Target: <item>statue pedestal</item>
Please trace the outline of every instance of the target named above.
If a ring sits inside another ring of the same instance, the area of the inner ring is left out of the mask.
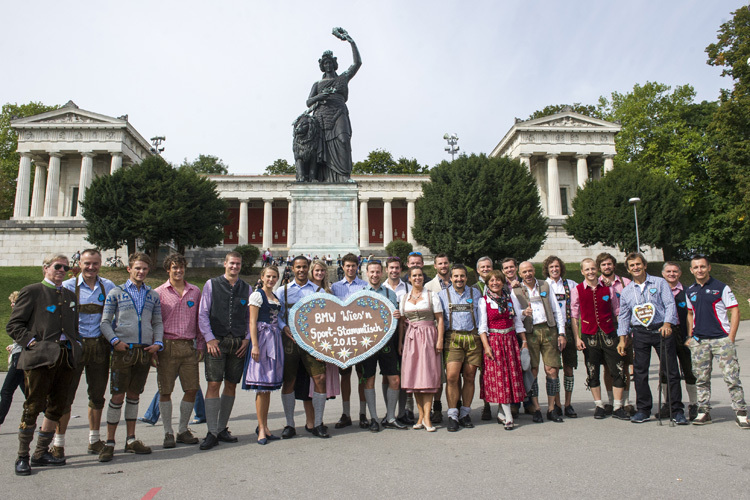
[[[320,256],[330,254],[335,258],[338,254],[359,253],[358,228],[358,188],[355,182],[342,184],[324,183],[298,183],[290,185],[289,226],[288,230],[290,254],[294,256],[307,254]]]

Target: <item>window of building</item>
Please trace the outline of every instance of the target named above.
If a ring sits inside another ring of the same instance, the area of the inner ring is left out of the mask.
[[[70,216],[74,217],[77,215],[78,205],[79,187],[73,187],[72,190],[70,206]]]
[[[564,216],[570,215],[570,211],[568,203],[568,187],[560,187],[561,210]]]

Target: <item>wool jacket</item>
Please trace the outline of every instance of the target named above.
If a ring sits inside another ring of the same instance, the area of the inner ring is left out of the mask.
[[[157,344],[162,345],[164,334],[159,293],[149,287],[144,303],[143,310],[139,313],[133,300],[121,285],[115,287],[107,296],[102,316],[101,329],[102,333],[110,343],[116,338],[127,344],[142,345],[150,345]]]

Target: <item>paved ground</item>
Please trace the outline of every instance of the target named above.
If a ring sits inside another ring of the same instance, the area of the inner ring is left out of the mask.
[[[249,494],[287,498],[383,498],[407,495],[414,498],[478,497],[523,498],[548,497],[618,497],[623,498],[748,497],[750,489],[750,430],[742,431],[734,423],[726,388],[716,367],[713,377],[713,426],[658,427],[656,420],[639,425],[612,419],[594,420],[591,396],[583,387],[584,370],[577,369],[574,403],[580,418],[554,423],[533,424],[529,416],[521,416],[517,429],[509,433],[496,423],[479,421],[481,404],[475,401],[472,416],[478,427],[449,434],[444,428],[435,433],[387,430],[375,435],[352,427],[340,432],[331,428],[332,438],[324,441],[305,433],[301,404],[297,411],[298,437],[261,446],[256,445],[253,394],[243,391],[238,396],[230,426],[240,443],[222,445],[203,453],[196,446],[180,445],[174,450],[162,450],[162,427],[138,423],[137,435],[155,450],[150,456],[123,455],[124,431],[121,427],[114,462],[99,464],[95,456],[85,454],[87,439],[85,390],[80,389],[73,410],[74,416],[67,437],[68,466],[57,468],[35,468],[32,477],[17,477],[12,473],[17,445],[15,427],[20,418],[21,400],[16,400],[0,433],[0,456],[4,457],[0,478],[6,497],[61,498],[226,498]],[[750,389],[750,320],[742,323],[737,342],[745,387]],[[279,396],[273,395],[269,426],[279,434],[285,422]],[[325,421],[334,423],[342,412],[339,399],[327,403]],[[156,388],[156,376],[152,371],[141,405],[141,415]],[[206,435],[204,424],[193,427],[197,434]],[[379,411],[384,415],[382,400]]]

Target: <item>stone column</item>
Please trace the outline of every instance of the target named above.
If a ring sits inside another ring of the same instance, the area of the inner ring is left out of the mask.
[[[62,154],[58,153],[50,153],[50,157],[46,187],[44,207],[44,217],[53,217],[57,216],[60,175],[60,169]]]
[[[393,239],[392,207],[392,198],[382,200],[384,201],[383,227],[383,245],[384,247],[391,243]]]
[[[359,222],[359,247],[362,248],[369,247],[369,224],[368,203],[368,199],[360,199]]]
[[[263,199],[264,203],[263,237],[262,242],[262,250],[264,251],[272,246],[273,242],[273,228],[272,209],[272,205],[273,199]]]
[[[246,245],[248,242],[248,200],[240,200],[239,216],[238,235],[238,245]]]
[[[123,157],[122,153],[118,152],[111,152],[111,164],[110,175],[114,174],[118,170],[122,167]]]
[[[605,174],[612,170],[614,165],[613,164],[613,159],[614,155],[604,155],[604,172]]]
[[[559,182],[559,177],[557,155],[555,154],[546,155],[547,161],[547,198],[548,216],[561,216],[561,202]]]
[[[588,179],[588,175],[587,154],[579,154],[574,157],[577,159],[577,182],[579,188],[583,188],[585,184]]]
[[[46,175],[46,170],[45,165],[38,162],[36,162],[34,183],[33,187],[31,209],[31,217],[41,217],[43,213],[45,191]]]
[[[521,154],[520,155],[520,160],[523,166],[524,165],[530,172],[531,168],[531,162],[530,160],[532,155],[529,153],[523,153]]]
[[[79,181],[78,203],[78,207],[76,211],[76,217],[83,219],[80,203],[84,201],[85,197],[85,192],[90,185],[93,179],[93,160],[94,154],[90,152],[81,153],[82,157]]]
[[[27,153],[21,153],[20,161],[17,180],[17,184],[14,208],[14,218],[25,217],[29,217],[29,201],[30,185],[31,163],[31,155]]]
[[[295,243],[295,236],[294,213],[294,209],[293,198],[287,198],[288,204],[288,212],[287,235],[287,245],[290,249]]]
[[[413,245],[413,246],[417,244],[413,237],[413,231],[412,229],[415,223],[415,199],[407,199],[407,242]]]

